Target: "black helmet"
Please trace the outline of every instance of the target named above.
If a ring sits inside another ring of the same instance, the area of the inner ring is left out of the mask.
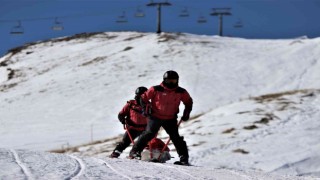
[[[142,86],[143,87],[138,87],[135,92],[135,94],[140,96],[141,95],[148,90],[147,88]]]
[[[166,72],[165,72],[163,76],[163,80],[168,79],[179,79],[179,76],[177,72],[171,70]]]
[[[170,89],[172,89],[178,87],[179,76],[177,72],[171,70],[166,72],[165,72],[163,76],[163,85]]]

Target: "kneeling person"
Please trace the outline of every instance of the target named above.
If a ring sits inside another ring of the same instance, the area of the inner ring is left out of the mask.
[[[126,125],[127,130],[123,137],[122,141],[118,143],[116,147],[110,156],[111,158],[115,158],[119,157],[122,152],[129,146],[131,142],[130,137],[131,135],[132,140],[141,135],[141,133],[145,130],[147,123],[147,117],[145,117],[142,113],[142,107],[140,104],[140,99],[142,94],[147,91],[147,87],[138,87],[135,92],[135,100],[131,100],[126,103],[126,104],[119,113],[118,116],[119,121],[124,125]]]

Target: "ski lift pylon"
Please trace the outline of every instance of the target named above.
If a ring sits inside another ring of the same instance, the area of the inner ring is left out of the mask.
[[[10,32],[10,34],[19,35],[20,34],[24,34],[24,29],[21,24],[21,21],[19,20],[17,25],[12,28]]]

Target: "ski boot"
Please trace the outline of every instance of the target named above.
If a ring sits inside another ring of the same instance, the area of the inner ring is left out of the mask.
[[[129,159],[136,159],[141,160],[141,153],[133,151],[131,151],[129,155]]]
[[[114,150],[110,156],[108,157],[113,158],[118,158],[120,156],[121,152],[117,150]]]
[[[183,155],[181,156],[180,157],[180,161],[178,161],[174,162],[175,165],[179,165],[190,166],[190,165],[188,161],[188,157]]]

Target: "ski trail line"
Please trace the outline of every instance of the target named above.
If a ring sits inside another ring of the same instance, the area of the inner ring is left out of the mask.
[[[123,174],[111,166],[110,164],[103,160],[99,159],[99,160],[103,162],[103,164],[104,164],[113,171],[117,174],[127,179],[132,180],[134,180],[129,177]]]
[[[229,169],[229,172],[234,175],[241,177],[247,180],[252,180],[252,177],[249,176],[241,173],[235,170],[231,169]]]
[[[67,155],[70,157],[75,160],[76,160],[77,164],[77,168],[75,172],[74,172],[68,177],[64,179],[69,180],[70,180],[74,178],[78,178],[84,173],[86,166],[85,168],[85,163],[79,158],[75,156],[71,155]]]
[[[192,178],[192,179],[196,179],[198,178],[188,173],[183,170],[182,170],[179,168],[173,166],[171,167],[182,173]]]
[[[156,166],[160,166],[168,168],[174,169],[182,173],[183,174],[187,175],[188,176],[193,179],[197,179],[198,178],[184,171],[177,167],[173,167],[177,165],[172,165],[172,166],[161,164],[155,163]]]
[[[142,173],[147,177],[148,177],[152,179],[156,179],[156,177],[148,175],[149,174]],[[146,163],[141,160],[138,160],[138,163],[142,165],[143,167],[144,165],[142,164]]]
[[[25,174],[27,180],[28,179],[35,179],[32,175],[32,174],[28,169],[21,161],[18,154],[15,150],[11,149],[10,152],[13,154],[15,162],[19,165],[23,173]]]

